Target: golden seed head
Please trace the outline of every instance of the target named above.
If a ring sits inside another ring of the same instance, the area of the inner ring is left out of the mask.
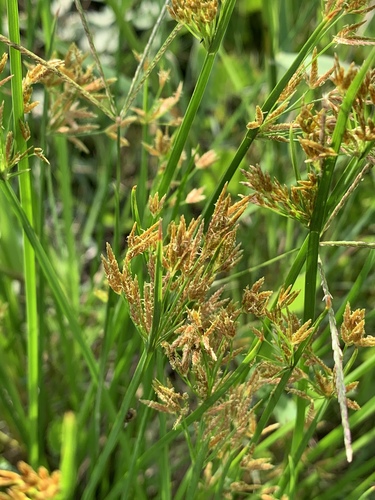
[[[219,159],[218,156],[214,150],[210,150],[200,156],[197,152],[194,156],[194,159],[196,167],[196,168],[201,169],[205,169],[209,167],[213,164]]]
[[[20,461],[17,465],[19,473],[5,470],[0,470],[0,487],[7,486],[7,494],[0,494],[1,498],[10,499],[42,498],[46,500],[56,498],[60,490],[60,481],[61,475],[60,471],[54,471],[51,475],[45,467],[39,467],[38,471],[34,471],[31,466],[24,462]]]
[[[169,13],[176,21],[182,23],[190,30],[193,35],[202,40],[207,49],[211,41],[216,27],[216,20],[218,16],[218,4],[217,0],[172,0],[171,6],[168,6]]]
[[[4,69],[8,59],[8,54],[4,52],[0,60],[0,74],[2,73]]]
[[[365,334],[365,309],[358,309],[351,311],[350,305],[351,304],[347,303],[343,318],[343,322],[340,329],[341,336],[346,345],[354,345],[358,347],[371,347],[375,346],[375,337]]]
[[[192,189],[187,195],[185,201],[187,204],[191,204],[198,203],[206,198],[207,197],[203,194],[205,187],[203,186],[204,187],[196,188]]]

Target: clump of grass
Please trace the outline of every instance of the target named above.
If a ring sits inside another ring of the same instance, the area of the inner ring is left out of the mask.
[[[374,346],[374,337],[366,334],[365,306],[374,298],[367,284],[374,261],[369,239],[363,207],[373,214],[368,175],[373,164],[375,85],[375,50],[364,51],[375,43],[361,21],[374,13],[366,1],[327,0],[314,18],[316,23],[278,81],[271,67],[268,91],[255,75],[249,100],[242,87],[235,52],[238,36],[231,24],[235,0],[174,2],[162,8],[142,40],[144,54],[116,52],[119,69],[116,76],[97,52],[88,14],[75,2],[92,55],[69,43],[64,50],[45,22],[52,19],[48,4],[40,7],[49,54],[40,58],[20,38],[18,6],[8,1],[9,38],[0,36],[11,52],[11,74],[6,74],[7,54],[1,58],[2,89],[13,83],[1,106],[0,204],[6,216],[1,244],[0,319],[2,358],[0,365],[3,463],[0,475],[1,498],[131,498],[239,498],[330,498],[338,483],[341,495],[355,499],[369,494],[373,479],[371,455],[373,396],[364,376],[374,373],[374,358],[364,352]],[[234,105],[243,123],[242,143],[234,150],[232,129],[219,120],[234,107],[220,87],[227,71],[245,104]],[[178,77],[174,55],[182,55],[183,27],[195,37],[200,69],[195,68],[195,57]],[[268,28],[271,60],[278,51],[274,29],[279,7],[266,7],[260,13]],[[132,49],[140,48],[121,8],[109,2],[119,29]],[[346,65],[340,54],[343,46],[363,50],[355,63]],[[36,96],[41,87],[44,93],[43,112]],[[21,55],[29,60],[22,80]],[[258,160],[243,161],[249,148]],[[300,5],[302,15],[310,16],[307,5]],[[216,142],[212,129],[218,131],[223,143]],[[325,54],[331,64],[321,72]],[[361,249],[349,255],[347,247]],[[22,246],[23,266],[17,252]],[[356,274],[349,273],[348,258]],[[331,44],[340,44],[332,55]]]

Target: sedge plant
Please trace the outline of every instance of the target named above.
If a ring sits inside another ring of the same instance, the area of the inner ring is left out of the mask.
[[[371,335],[373,291],[370,285],[374,262],[371,222],[374,211],[371,170],[374,160],[375,53],[372,20],[375,8],[363,0],[311,2],[293,11],[291,0],[265,5],[241,6],[233,0],[186,0],[156,3],[157,12],[147,10],[146,4],[109,2],[100,6],[118,39],[103,52],[98,51],[100,28],[93,14],[76,0],[71,12],[52,12],[50,2],[39,2],[37,13],[10,0],[1,3],[9,27],[0,34],[4,54],[0,63],[2,77],[0,195],[2,214],[0,241],[0,444],[0,498],[119,499],[138,498],[365,498],[371,495],[373,478],[372,439],[374,355],[375,337]],[[242,18],[255,16],[263,22],[258,58],[243,52],[249,45]],[[80,25],[89,51],[82,50],[83,40],[64,39],[71,14]],[[25,15],[43,28],[23,38]]]

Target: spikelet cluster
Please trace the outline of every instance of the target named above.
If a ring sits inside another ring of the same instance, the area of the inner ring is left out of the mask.
[[[81,103],[82,92],[99,102],[106,98],[102,91],[106,84],[102,79],[95,76],[93,65],[85,67],[84,62],[87,56],[80,51],[73,43],[63,59],[54,58],[44,64],[39,63],[29,68],[23,82],[23,88],[25,112],[30,112],[38,105],[38,101],[31,102],[32,93],[34,85],[38,83],[43,84],[49,91],[49,130],[54,133],[65,135],[76,147],[85,153],[89,152],[85,144],[79,137],[99,129],[95,122],[96,114],[89,110],[87,106]],[[106,81],[109,86],[116,79],[110,79]],[[127,144],[126,140],[123,145]]]
[[[218,4],[218,0],[172,0],[171,4],[168,8],[170,15],[177,21],[185,25],[190,32],[203,43],[206,48],[208,49],[214,35],[217,23],[219,7]]]
[[[6,492],[0,492],[0,500],[25,500],[29,499],[44,500],[57,498],[60,488],[60,471],[55,471],[50,475],[45,467],[39,467],[38,471],[34,471],[31,466],[26,463],[21,461],[17,465],[19,473],[7,470],[0,470],[0,487],[7,488]]]

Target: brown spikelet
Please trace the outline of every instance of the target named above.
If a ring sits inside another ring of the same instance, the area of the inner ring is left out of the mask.
[[[257,282],[253,284],[251,288],[248,287],[245,289],[242,301],[242,306],[245,312],[252,314],[259,318],[266,316],[266,309],[270,298],[272,294],[272,291],[265,291],[261,292],[260,290],[264,282],[264,278],[260,278]]]
[[[101,258],[106,276],[110,287],[112,288],[115,293],[119,294],[123,291],[122,276],[121,272],[119,270],[118,264],[111,247],[108,242],[106,245],[107,256],[107,260],[103,255]]]
[[[12,159],[13,150],[14,144],[13,132],[11,131],[10,130],[7,134],[6,138],[5,151],[5,156],[7,164],[10,164]]]
[[[19,126],[23,137],[26,142],[30,139],[31,135],[30,130],[28,123],[22,120],[19,120]]]
[[[159,201],[159,194],[157,191],[154,196],[150,195],[148,202],[148,206],[151,213],[153,217],[156,217],[161,211],[163,207],[166,198],[165,194]]]
[[[287,85],[280,95],[277,102],[282,102],[291,97],[302,80],[305,74],[305,69],[303,65],[301,67],[297,69],[297,70],[289,81]]]
[[[290,285],[285,289],[283,286],[280,291],[277,304],[280,309],[282,309],[288,307],[292,304],[299,294],[300,293],[298,290],[292,292],[292,286]]]
[[[6,65],[8,58],[8,54],[4,52],[0,60],[0,74],[2,73]]]
[[[365,309],[358,309],[354,311],[351,311],[350,305],[351,304],[347,303],[343,318],[343,322],[340,331],[341,336],[346,345],[354,345],[358,347],[371,347],[375,346],[375,337],[369,335],[365,335]]]
[[[141,402],[149,407],[161,412],[175,415],[178,417],[173,426],[175,428],[177,427],[181,420],[189,411],[188,398],[188,394],[186,393],[180,394],[176,392],[169,380],[167,387],[155,379],[152,384],[154,390],[161,402],[162,403],[146,400],[140,400]]]
[[[134,224],[131,232],[128,237],[128,250],[126,258],[127,260],[131,260],[136,256],[143,253],[148,249],[155,246],[158,241],[158,234],[160,223],[158,221],[140,235],[136,235],[137,227],[136,223]]]
[[[45,467],[39,467],[36,472],[31,466],[24,462],[20,461],[17,465],[19,473],[6,470],[0,470],[0,487],[8,487],[7,493],[0,493],[1,500],[21,500],[31,498],[38,498],[46,500],[57,498],[60,490],[60,471],[55,471],[50,474]]]
[[[40,148],[34,148],[33,153],[34,151],[35,156],[36,156],[44,162],[48,164],[48,165],[50,164],[49,160],[45,157],[42,149]]]

